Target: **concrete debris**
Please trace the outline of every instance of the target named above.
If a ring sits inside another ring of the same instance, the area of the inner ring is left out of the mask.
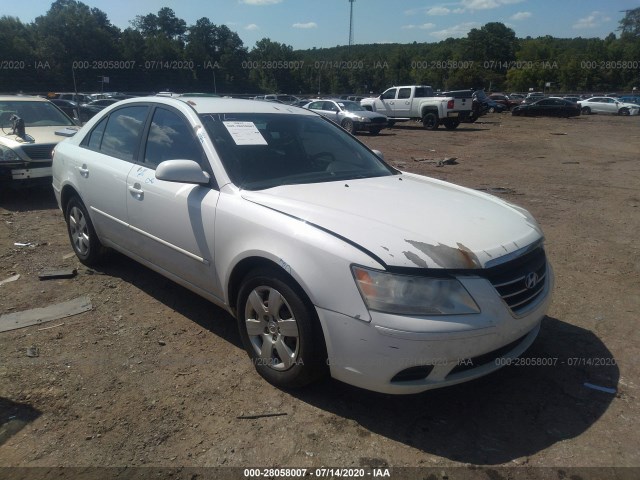
[[[0,286],[17,280],[22,276],[20,274],[16,274],[12,276],[0,281]]]
[[[72,278],[77,275],[77,269],[47,269],[39,274],[39,280],[59,279]]]
[[[0,315],[0,332],[4,332],[22,328],[47,322],[58,319],[67,317],[88,311],[92,309],[92,304],[87,296],[82,296],[75,299],[46,307],[32,309],[24,311]]]

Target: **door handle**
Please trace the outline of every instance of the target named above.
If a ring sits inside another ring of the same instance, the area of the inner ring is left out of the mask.
[[[80,173],[81,176],[85,178],[88,178],[89,175],[89,171],[86,164],[84,164],[80,167],[78,167],[78,169]]]
[[[136,183],[133,185],[128,186],[128,190],[131,192],[134,197],[140,200],[142,200],[144,195],[144,191],[142,189],[140,183]]]

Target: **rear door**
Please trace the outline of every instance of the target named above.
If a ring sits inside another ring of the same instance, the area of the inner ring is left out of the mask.
[[[162,181],[155,178],[155,169],[163,160],[194,160],[206,171],[211,172],[204,152],[188,119],[179,111],[167,106],[157,106],[152,113],[152,120],[145,134],[140,161],[131,170],[127,179],[126,200],[134,253],[166,273],[214,295],[219,296],[218,286],[215,278],[213,264],[215,215],[219,192],[213,185],[200,185]]]

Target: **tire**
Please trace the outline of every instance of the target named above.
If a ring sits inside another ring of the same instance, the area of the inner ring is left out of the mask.
[[[275,269],[266,269],[262,268],[249,273],[243,281],[239,291],[237,307],[237,318],[239,330],[244,346],[258,373],[271,384],[283,388],[297,388],[310,384],[326,374],[328,370],[326,349],[322,330],[315,311],[298,286],[285,274]]]
[[[374,129],[370,129],[369,131],[371,135],[378,135],[380,133],[381,129],[379,128],[372,128]]]
[[[588,107],[583,107],[581,110],[581,114],[584,115],[590,115],[591,113],[591,109]]]
[[[387,123],[388,128],[392,128],[395,124],[396,122],[392,120],[389,120]]]
[[[460,125],[460,121],[458,120],[444,120],[443,123],[446,129],[450,130],[454,130],[455,129]]]
[[[73,196],[69,201],[65,210],[65,218],[67,225],[67,230],[72,247],[79,260],[84,264],[91,267],[99,264],[105,255],[106,249],[99,240],[86,209],[83,203],[77,196]]]
[[[438,116],[434,113],[432,112],[428,112],[423,116],[422,121],[423,125],[425,129],[431,130],[435,130],[438,128],[439,124]]]
[[[628,116],[630,115],[630,111],[628,108],[624,107],[618,111],[618,113],[619,115],[624,116]]]
[[[496,109],[494,108],[496,107],[490,107],[488,111],[490,113],[494,113]]]
[[[341,124],[341,125],[348,133],[353,134],[354,134],[355,130],[353,121],[349,119],[344,119]]]

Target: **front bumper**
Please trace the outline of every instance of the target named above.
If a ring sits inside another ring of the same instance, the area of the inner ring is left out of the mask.
[[[481,313],[473,315],[417,318],[371,312],[372,322],[365,322],[332,311],[316,308],[325,334],[331,374],[334,378],[365,389],[389,394],[409,394],[464,382],[485,375],[501,368],[510,359],[520,356],[534,341],[539,331],[541,322],[549,307],[554,279],[552,269],[548,267],[544,294],[526,315],[518,317],[512,314],[488,280],[481,278],[466,278],[460,280],[480,306]]]

